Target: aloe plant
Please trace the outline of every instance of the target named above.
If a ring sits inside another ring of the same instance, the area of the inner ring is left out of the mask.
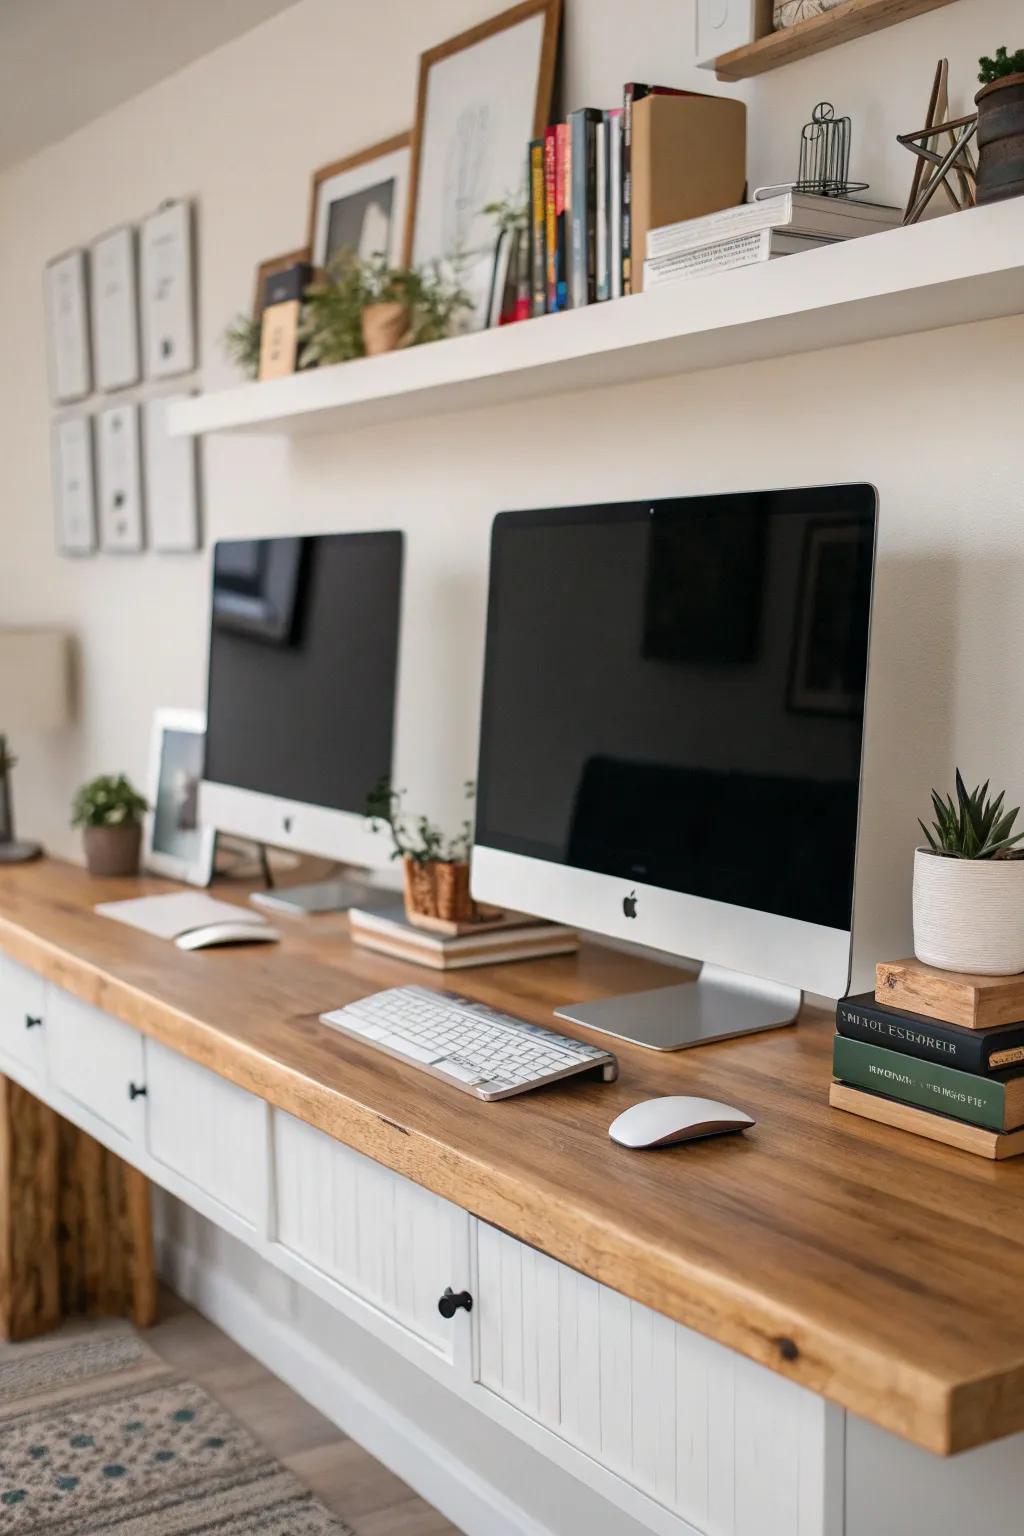
[[[989,781],[969,792],[958,768],[955,774],[957,804],[948,793],[944,800],[933,788],[932,801],[935,817],[931,830],[919,819],[919,823],[932,853],[965,859],[990,859],[1023,857],[1024,850],[1014,850],[1014,845],[1024,839],[1024,831],[1010,835],[1020,807],[1003,812],[1004,791],[993,800],[988,797]]]

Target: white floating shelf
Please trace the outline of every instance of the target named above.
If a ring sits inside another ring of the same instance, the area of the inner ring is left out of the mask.
[[[202,395],[170,406],[169,428],[176,436],[229,432],[289,435],[343,430],[807,352],[1024,312],[1024,197],[747,268],[686,281],[627,298],[385,355]]]

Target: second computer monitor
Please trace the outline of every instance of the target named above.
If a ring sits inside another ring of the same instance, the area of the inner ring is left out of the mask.
[[[214,550],[205,764],[201,798],[201,819],[221,831],[366,867],[387,862],[386,840],[374,837],[363,817],[368,795],[392,770],[401,603],[403,535],[389,531],[218,542]]]

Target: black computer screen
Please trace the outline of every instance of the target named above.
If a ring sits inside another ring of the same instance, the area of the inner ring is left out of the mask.
[[[836,928],[850,926],[876,509],[874,489],[854,485],[501,514],[494,523],[479,771],[476,840],[485,846]]]
[[[209,780],[315,806],[362,814],[370,791],[391,769],[400,618],[403,536],[397,531],[221,542],[215,546],[204,776]]]

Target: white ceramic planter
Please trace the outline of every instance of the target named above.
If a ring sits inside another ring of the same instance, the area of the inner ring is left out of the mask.
[[[915,854],[913,892],[914,949],[918,960],[941,969],[1007,976],[1024,971],[1024,859],[974,860],[936,855],[920,847]]]

